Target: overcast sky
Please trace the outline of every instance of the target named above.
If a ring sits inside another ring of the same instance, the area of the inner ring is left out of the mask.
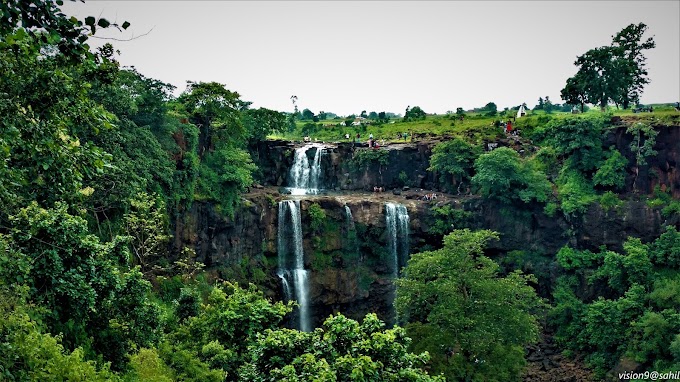
[[[554,103],[562,103],[559,94],[567,78],[575,74],[574,58],[592,48],[610,44],[612,36],[629,24],[643,22],[649,26],[647,36],[654,36],[657,46],[646,53],[650,80],[642,96],[642,104],[680,101],[680,1],[526,1],[522,2],[506,1],[360,1],[89,1],[84,4],[66,2],[65,11],[81,18],[92,15],[133,24],[124,34],[110,30],[98,35],[124,39],[151,31],[148,35],[126,42],[111,42],[121,53],[119,60],[123,66],[135,66],[142,74],[175,85],[180,93],[188,80],[221,82],[257,107],[265,107],[281,111],[292,111],[291,95],[297,95],[300,109],[323,110],[345,115],[363,111],[389,111],[402,114],[407,106],[419,106],[429,113],[441,113],[461,107],[468,109],[494,101],[500,108],[515,106],[524,102],[533,107],[540,96],[549,96]]]

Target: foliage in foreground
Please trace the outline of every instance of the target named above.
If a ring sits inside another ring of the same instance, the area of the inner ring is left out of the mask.
[[[475,380],[498,381],[517,380],[524,364],[524,346],[537,340],[538,324],[535,314],[542,305],[534,290],[527,284],[536,280],[531,276],[526,276],[517,271],[499,278],[499,265],[482,254],[488,240],[498,239],[498,235],[490,231],[471,231],[466,229],[454,231],[444,238],[444,247],[438,250],[413,254],[404,272],[404,278],[397,281],[397,293],[396,306],[400,321],[406,323],[407,334],[413,339],[412,349],[417,352],[428,351],[432,358],[433,372],[443,372],[449,380]]]
[[[413,354],[406,349],[410,341],[404,329],[398,327],[385,331],[383,322],[379,320],[375,314],[368,314],[361,323],[340,315],[328,317],[321,328],[309,333],[286,329],[272,330],[265,331],[250,348],[250,361],[241,368],[241,378],[245,381],[261,382],[274,380],[281,381],[430,381],[444,381],[443,377],[430,375],[422,369],[429,359],[427,353]]]

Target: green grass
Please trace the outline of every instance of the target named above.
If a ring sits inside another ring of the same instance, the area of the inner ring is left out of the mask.
[[[478,144],[485,140],[493,140],[504,136],[502,129],[494,126],[494,120],[509,120],[504,111],[493,117],[487,116],[480,113],[468,113],[464,121],[445,115],[427,116],[426,120],[404,122],[400,119],[396,119],[384,124],[376,124],[364,126],[344,126],[344,119],[339,119],[320,121],[317,125],[316,132],[309,134],[312,141],[340,142],[345,141],[344,134],[349,134],[353,138],[359,132],[362,142],[366,142],[371,133],[378,141],[395,142],[404,142],[397,134],[408,133],[407,143],[411,141],[411,136],[415,135],[414,141],[435,137],[460,137],[469,142]],[[667,104],[653,105],[654,113],[633,113],[631,109],[625,110],[610,106],[607,111],[614,116],[618,116],[628,119],[632,118],[650,122],[659,125],[675,125],[680,124],[680,112],[675,111],[673,105]],[[516,120],[514,127],[521,130],[527,135],[536,127],[554,119],[564,119],[572,116],[587,117],[603,115],[599,108],[592,108],[583,114],[573,114],[566,112],[558,112],[546,113],[542,111],[529,111],[528,115]],[[312,121],[297,121],[295,131],[291,133],[281,133],[269,135],[267,139],[278,139],[299,141],[303,140],[302,130],[304,125]],[[340,124],[343,126],[322,126],[325,124]]]

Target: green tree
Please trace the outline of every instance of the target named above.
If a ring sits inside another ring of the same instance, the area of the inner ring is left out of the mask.
[[[45,206],[53,205],[57,200],[76,204],[92,192],[84,184],[109,163],[111,157],[99,148],[79,137],[85,135],[94,135],[100,131],[112,128],[113,116],[86,96],[90,84],[84,79],[83,66],[90,68],[89,76],[97,77],[100,66],[94,58],[87,59],[85,64],[73,63],[61,54],[43,55],[40,50],[49,46],[22,28],[11,31],[5,29],[6,17],[17,9],[10,9],[2,17],[3,28],[0,49],[0,114],[4,116],[0,120],[0,173],[3,177],[0,187],[0,202],[4,206],[2,215],[19,206],[23,206],[34,200]],[[12,2],[1,5],[23,7],[25,2]],[[16,17],[45,17],[49,16],[24,15]],[[62,27],[62,22],[71,25],[66,20],[56,21]],[[48,2],[44,6],[51,9],[52,3]],[[28,10],[27,12],[43,12],[38,10]],[[82,52],[82,47],[73,48]]]
[[[253,162],[248,152],[240,148],[234,148],[226,147],[206,155],[206,156],[199,170],[199,175],[196,192],[199,198],[216,201],[222,211],[232,217],[236,207],[239,203],[239,194],[249,188],[253,182],[252,174],[257,168]]]
[[[550,113],[553,111],[554,107],[554,106],[550,100],[548,95],[547,97],[546,95],[544,105],[543,104],[543,109],[546,113]]]
[[[403,119],[404,122],[422,120],[426,118],[426,114],[419,106],[415,106],[411,109],[409,105],[406,110]]]
[[[543,110],[544,105],[544,101],[542,97],[539,97],[538,102],[538,104],[532,109],[535,110]]]
[[[497,105],[493,102],[489,102],[480,110],[488,116],[495,116],[497,113]]]
[[[483,196],[496,199],[508,203],[516,201],[527,203],[532,201],[545,202],[551,193],[551,186],[545,174],[536,168],[532,162],[521,160],[518,153],[509,148],[501,147],[478,157],[474,164],[475,174],[472,178],[472,184],[478,188]]]
[[[499,278],[499,266],[482,254],[487,241],[498,239],[498,234],[490,231],[471,231],[466,229],[454,231],[445,237],[443,249],[413,254],[401,280],[397,280],[397,296],[395,304],[400,322],[405,322],[408,335],[414,338],[412,348],[417,352],[428,351],[432,357],[434,372],[443,372],[449,380],[476,380],[499,381],[518,380],[524,363],[524,346],[537,340],[539,326],[535,314],[542,305],[534,290],[527,284],[534,279],[517,271]]]
[[[0,3],[0,33],[3,37],[1,48],[6,48],[15,44],[17,36],[26,36],[35,42],[30,48],[32,53],[39,51],[40,47],[49,45],[57,49],[60,55],[72,61],[79,61],[83,59],[91,59],[92,55],[86,42],[89,36],[96,33],[97,28],[104,28],[113,27],[127,29],[131,23],[125,22],[120,26],[103,18],[87,17],[82,21],[74,17],[68,17],[58,8],[64,4],[62,0],[54,2],[46,0],[39,0],[28,2],[17,0],[9,0]]]
[[[191,116],[190,120],[199,127],[198,149],[201,160],[196,187],[196,193],[200,198],[216,201],[227,215],[232,216],[239,201],[238,195],[249,188],[253,181],[252,174],[256,169],[248,152],[243,149],[247,132],[243,125],[243,114],[250,103],[240,100],[238,93],[229,91],[221,84],[213,82],[207,83],[190,83],[188,89],[178,98]]]
[[[217,145],[231,145],[240,144],[245,132],[241,119],[240,112],[247,104],[240,100],[240,95],[227,89],[224,85],[214,82],[205,83],[201,82],[189,82],[186,91],[180,95],[179,100],[184,106],[190,117],[191,122],[199,128],[199,140],[198,144],[199,154],[201,158],[209,152],[214,151]]]
[[[558,198],[561,203],[561,209],[565,214],[570,215],[584,214],[590,204],[596,201],[597,197],[592,182],[580,172],[572,168],[568,163],[561,169],[559,177],[556,180],[558,194]]]
[[[301,119],[304,120],[312,120],[315,115],[314,114],[312,111],[306,108],[305,108],[302,113]]]
[[[617,104],[621,104],[625,110],[631,104],[637,104],[644,86],[651,81],[647,78],[648,73],[645,67],[646,58],[643,54],[644,50],[653,49],[656,45],[652,36],[643,41],[643,36],[648,27],[643,23],[629,25],[619,32],[613,38],[612,45],[616,56],[622,61],[620,74],[623,78],[623,81],[619,88],[614,100]]]
[[[260,141],[264,141],[268,135],[277,132],[284,132],[286,129],[286,117],[284,113],[264,108],[257,109],[250,109],[246,110],[243,116],[245,128],[249,138],[251,145]]]
[[[481,151],[478,147],[470,144],[459,138],[440,143],[434,147],[433,154],[430,159],[430,166],[429,171],[435,171],[440,172],[440,182],[444,183],[448,183],[445,179],[445,174],[451,177],[453,190],[457,188],[460,194],[460,183],[471,178],[472,176],[473,165],[476,158],[480,155]]]
[[[556,331],[555,337],[560,345],[585,355],[586,364],[595,370],[596,378],[602,378],[624,356],[639,363],[641,367],[652,367],[662,370],[673,370],[680,360],[673,351],[680,328],[680,279],[676,262],[678,235],[674,228],[670,228],[652,243],[643,243],[639,238],[630,238],[623,243],[623,254],[602,248],[598,254],[564,247],[558,254],[558,262],[565,270],[565,274],[558,279],[553,293],[554,306],[549,316],[549,322]],[[582,293],[590,287],[589,293]]]
[[[577,58],[574,64],[579,68],[576,75],[567,80],[567,85],[561,92],[563,99],[570,103],[583,105],[584,97],[586,102],[598,105],[604,110],[607,104],[611,101],[626,108],[632,103],[637,103],[643,88],[649,81],[645,67],[645,57],[641,52],[655,47],[655,43],[651,37],[642,42],[642,37],[648,27],[644,23],[631,24],[622,30],[614,37],[611,45],[592,49]]]
[[[101,367],[91,360],[86,360],[85,353],[81,347],[70,351],[62,345],[59,336],[53,336],[42,332],[40,323],[33,318],[40,314],[27,303],[27,292],[25,288],[15,288],[11,291],[5,286],[0,284],[0,377],[4,382],[25,381],[115,381],[120,380],[109,369],[108,365]]]
[[[599,166],[603,157],[602,142],[602,138],[604,122],[603,118],[592,118],[568,117],[568,118],[550,121],[545,127],[537,129],[534,136],[544,144],[553,147],[556,153],[561,159],[570,161],[571,166],[583,172],[587,172],[591,171]]]
[[[384,330],[384,323],[379,320],[375,314],[368,314],[361,324],[339,314],[326,319],[322,327],[309,334],[288,329],[266,330],[250,348],[250,361],[241,368],[241,378],[245,381],[268,381],[272,380],[303,381],[387,381],[444,381],[442,377],[431,376],[423,369],[429,358],[427,353],[416,355],[406,351],[410,340],[402,328]]]
[[[585,111],[585,104],[588,103],[587,83],[584,78],[586,74],[579,72],[574,76],[567,79],[566,85],[561,91],[561,97],[565,102],[565,104],[572,105],[579,105],[582,113]]]
[[[635,165],[633,169],[635,173],[635,177],[633,183],[633,187],[637,192],[637,180],[639,173],[640,167],[645,166],[647,163],[646,158],[657,154],[657,151],[653,149],[656,142],[657,131],[651,126],[642,122],[638,122],[627,128],[627,133],[631,134],[634,137],[629,147],[635,156]]]
[[[48,309],[43,321],[51,333],[63,333],[63,344],[71,349],[81,346],[101,354],[117,368],[123,367],[127,353],[135,346],[150,346],[157,340],[159,325],[159,313],[155,305],[147,299],[151,287],[137,270],[119,270],[119,265],[127,260],[128,255],[121,237],[109,243],[102,243],[88,232],[87,224],[84,219],[69,214],[65,204],[56,203],[54,209],[43,209],[33,203],[9,219],[13,227],[10,244],[18,255],[11,260],[9,268],[25,274],[12,276],[16,280],[21,275],[21,282],[29,286],[29,298]]]
[[[292,310],[291,305],[285,305],[281,302],[271,303],[252,285],[244,289],[235,284],[225,283],[210,291],[206,302],[194,316],[188,315],[179,327],[166,338],[166,342],[160,348],[161,357],[166,364],[175,370],[176,375],[183,380],[214,380],[215,376],[222,376],[215,380],[222,381],[226,375],[229,380],[237,380],[238,369],[247,359],[247,350],[250,345],[255,343],[257,337],[267,329],[276,329],[284,316]]]
[[[133,378],[140,381],[159,382],[171,382],[175,380],[174,372],[166,365],[160,357],[156,349],[141,348],[136,354],[130,356],[130,364],[132,371]]]
[[[674,226],[667,226],[665,232],[661,234],[659,238],[653,243],[650,254],[655,264],[662,265],[679,269],[680,267],[680,233]]]
[[[153,269],[163,257],[167,257],[167,246],[170,239],[168,222],[164,204],[157,195],[150,195],[146,193],[138,193],[134,198],[130,200],[130,210],[124,217],[126,233],[131,238],[130,242],[130,246],[136,259],[136,263],[140,265],[142,272],[146,274],[152,271]]]
[[[309,207],[307,211],[311,220],[310,224],[312,229],[316,233],[320,233],[323,229],[326,223],[327,215],[323,208],[317,203],[312,203]]]

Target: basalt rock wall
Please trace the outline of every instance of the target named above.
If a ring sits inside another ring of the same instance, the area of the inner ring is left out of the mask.
[[[667,126],[661,125],[653,127],[657,134],[653,148],[656,154],[645,158],[646,165],[636,166],[636,158],[631,146],[634,140],[634,136],[627,132],[627,126],[619,121],[619,125],[608,134],[605,140],[605,147],[614,146],[625,156],[629,163],[626,180],[626,192],[635,192],[646,194],[651,194],[657,186],[663,190],[672,194],[673,198],[680,199],[680,154],[680,126]]]
[[[436,221],[432,208],[449,204],[454,208],[468,211],[472,215],[464,227],[499,231],[500,239],[489,244],[487,255],[498,259],[513,251],[533,253],[551,263],[555,253],[563,246],[568,244],[579,248],[596,250],[601,244],[620,252],[622,242],[629,236],[639,237],[645,242],[651,241],[662,232],[663,223],[678,224],[677,218],[669,220],[662,216],[658,208],[649,208],[645,202],[626,202],[616,209],[605,211],[595,203],[580,220],[570,221],[561,216],[547,217],[540,206],[509,207],[478,198],[440,200],[429,202],[405,199],[401,196],[366,194],[362,196],[320,196],[301,200],[301,209],[305,268],[310,270],[310,296],[313,323],[318,324],[331,313],[340,312],[357,319],[369,312],[375,312],[387,322],[394,322],[392,273],[385,216],[385,201],[404,204],[409,212],[411,253],[440,247],[442,236],[429,232]],[[277,276],[277,253],[278,201],[288,196],[262,191],[248,195],[233,219],[225,218],[209,203],[196,203],[182,225],[177,226],[175,246],[188,246],[195,250],[200,261],[221,278],[256,283],[265,290],[268,296],[277,299],[283,298],[280,282]],[[548,269],[525,268],[527,272],[540,273],[540,293],[547,296],[557,272],[554,266]],[[317,202],[326,215],[325,223],[317,230],[312,229],[309,205]],[[345,206],[349,207],[353,220],[348,222]]]
[[[432,208],[446,205],[469,212],[469,219],[453,228],[491,229],[500,233],[500,239],[489,244],[487,255],[499,259],[516,250],[534,257],[520,265],[528,272],[540,274],[539,292],[546,297],[559,270],[554,264],[554,254],[566,244],[582,249],[596,250],[602,245],[621,252],[621,245],[629,235],[648,243],[662,232],[664,224],[679,225],[679,217],[661,215],[660,208],[652,208],[633,192],[650,193],[658,186],[680,199],[680,186],[677,165],[680,158],[680,127],[660,127],[654,148],[658,152],[635,172],[632,168],[627,172],[626,187],[630,197],[619,206],[606,210],[593,203],[581,217],[546,216],[541,205],[508,206],[476,197],[455,198],[451,197],[426,202],[413,197],[420,191],[403,192],[400,196],[389,193],[353,193],[302,197],[301,204],[305,268],[310,270],[310,296],[314,323],[318,324],[331,313],[340,312],[358,319],[369,312],[377,312],[385,321],[394,322],[392,303],[394,297],[385,216],[385,202],[404,204],[409,211],[411,253],[440,247],[442,237],[432,231],[438,220]],[[243,201],[233,217],[225,217],[214,204],[196,201],[190,210],[179,216],[175,224],[174,247],[178,253],[185,247],[194,248],[197,258],[217,277],[257,283],[272,298],[282,299],[283,295],[277,273],[277,251],[278,201],[291,196],[279,193],[279,187],[265,187],[244,195]],[[388,165],[374,163],[365,168],[357,168],[352,160],[357,150],[374,150],[349,144],[328,145],[322,159],[325,170],[323,181],[327,188],[335,190],[372,190],[374,186],[401,189],[400,173],[405,173],[412,187],[433,189],[438,186],[435,176],[427,170],[434,142],[394,145],[387,148]],[[262,142],[254,159],[260,164],[260,179],[266,186],[285,186],[296,146],[290,142]],[[611,130],[606,142],[617,148],[632,164],[635,158],[630,148],[632,137],[623,126]],[[318,203],[327,216],[323,225],[314,231],[308,211],[311,203]],[[347,221],[346,206],[350,209],[353,219],[351,223]],[[536,260],[547,264],[545,269],[537,269]]]
[[[417,143],[391,144],[381,148],[370,148],[364,144],[344,143],[314,143],[323,146],[324,154],[321,158],[322,175],[321,183],[325,190],[371,190],[375,187],[382,187],[386,189],[400,188],[404,185],[414,187],[433,189],[438,186],[435,174],[427,171],[432,149],[437,142],[428,141]],[[258,176],[263,185],[270,186],[284,187],[290,185],[289,177],[294,158],[294,150],[305,145],[282,141],[268,141],[258,144],[253,156],[260,169]],[[385,150],[387,154],[387,164],[381,164],[375,160],[360,166],[354,159],[355,153],[366,150]],[[311,162],[317,147],[310,146],[307,155]]]

